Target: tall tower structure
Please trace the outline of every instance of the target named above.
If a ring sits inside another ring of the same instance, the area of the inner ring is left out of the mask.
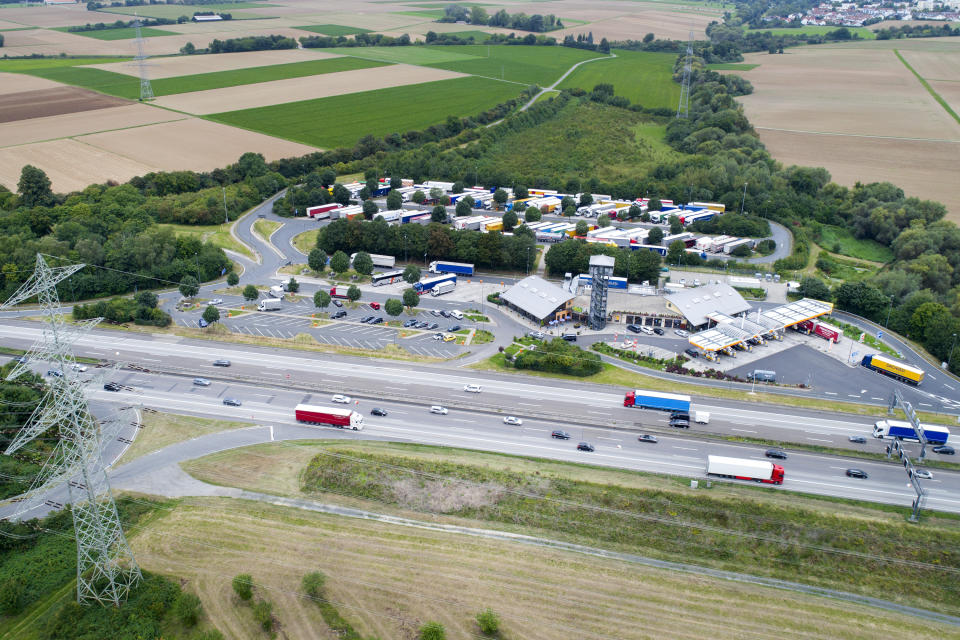
[[[147,101],[152,100],[154,96],[147,72],[146,57],[144,43],[141,30],[141,22],[138,15],[135,14],[135,28],[137,48],[137,55],[135,59],[139,67],[140,83],[140,101]]]
[[[694,37],[694,32],[691,30],[688,37],[688,44],[685,56],[681,86],[681,92],[676,118],[688,118],[690,85],[690,78],[692,70],[693,53],[692,44]]]
[[[590,258],[589,265],[592,287],[590,303],[589,327],[594,330],[601,330],[606,326],[608,278],[612,275],[615,262],[614,258],[606,255],[595,255]]]
[[[125,537],[109,485],[101,452],[104,435],[100,424],[90,413],[84,393],[84,383],[75,367],[72,346],[77,339],[96,325],[100,318],[71,326],[66,323],[56,290],[57,284],[85,266],[50,267],[39,253],[34,273],[9,300],[0,305],[1,311],[34,297],[38,298],[46,323],[42,337],[8,375],[7,379],[12,380],[29,370],[27,363],[32,360],[46,360],[59,375],[51,376],[50,388],[35,411],[4,453],[10,455],[49,429],[58,427],[60,438],[54,452],[45,463],[30,489],[23,497],[16,512],[6,517],[13,518],[31,510],[40,503],[48,492],[66,483],[69,491],[77,545],[77,599],[80,604],[94,603],[120,605],[126,598],[130,590],[142,577]]]

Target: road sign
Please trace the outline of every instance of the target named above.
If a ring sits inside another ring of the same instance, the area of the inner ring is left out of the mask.
[[[861,343],[863,343],[865,338],[865,333],[861,333],[858,341]]]
[[[877,340],[882,339],[883,335],[883,331],[882,330],[878,330],[877,335]]]

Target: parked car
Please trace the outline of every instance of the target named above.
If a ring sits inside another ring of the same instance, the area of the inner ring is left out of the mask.
[[[442,338],[443,342],[452,342],[456,340],[457,339],[456,335],[447,333]]]
[[[954,455],[955,451],[953,447],[946,445],[940,445],[932,448],[933,452],[944,455]]]
[[[231,362],[229,360],[223,359],[219,359],[212,362],[213,366],[225,367],[229,367],[231,366]]]
[[[445,310],[440,310],[439,312],[441,316],[445,318],[449,318],[450,316],[449,312],[448,312]]]
[[[108,382],[103,385],[104,390],[115,392],[121,391],[121,385],[115,382]]]
[[[210,300],[209,305],[219,305],[223,303],[223,299],[218,298]]]
[[[562,430],[553,430],[550,437],[558,439],[568,440],[572,437],[570,434]]]
[[[343,310],[342,310],[335,312],[331,317],[331,319],[337,319],[344,318],[347,316],[347,312]]]
[[[467,392],[478,393],[482,392],[482,386],[475,384],[467,384],[463,386],[463,390]]]
[[[856,468],[848,468],[845,473],[847,477],[855,478],[868,479],[868,474],[864,471],[860,469]]]
[[[545,336],[542,331],[532,331],[528,333],[528,337],[530,337],[539,340],[543,340]]]
[[[429,412],[433,414],[446,415],[448,414],[448,410],[444,407],[438,405],[430,406]]]
[[[692,348],[688,348],[683,352],[692,358],[698,358],[700,354],[699,353],[696,349]]]
[[[514,416],[507,416],[502,420],[506,424],[516,426],[522,426],[522,420]]]
[[[231,406],[238,407],[242,405],[241,401],[237,399],[231,398],[223,398],[223,404],[227,406]]]
[[[658,439],[656,436],[648,434],[640,434],[637,439],[641,442],[657,443]]]
[[[914,472],[915,477],[923,479],[933,479],[933,474],[929,470],[923,469],[915,469]]]
[[[369,323],[374,325],[383,323],[383,318],[381,317],[376,317]]]
[[[63,377],[63,375],[61,371],[54,369],[49,369],[46,373],[47,376],[56,377]]]
[[[849,436],[848,440],[852,443],[863,444],[867,443],[867,438],[863,436]]]
[[[430,310],[431,315],[438,317],[442,314],[437,310]]]
[[[378,416],[387,416],[388,412],[384,409],[377,407],[376,407],[371,410],[371,415]]]
[[[566,341],[572,342],[576,342],[577,340],[577,335],[572,333],[565,333],[562,335],[562,339]]]
[[[685,330],[681,329],[675,329],[674,332],[677,336],[682,337],[687,337],[691,334]]]
[[[589,452],[594,452],[595,448],[592,444],[585,442],[580,442],[577,446],[577,450]]]
[[[784,451],[776,449],[770,449],[765,452],[765,456],[769,458],[782,459],[787,459],[787,455]]]
[[[211,382],[207,379],[199,377],[193,379],[193,385],[198,386],[210,386]]]
[[[659,327],[654,327],[653,330],[654,333],[661,336],[665,333],[663,329]]]
[[[448,329],[449,332],[453,333],[461,330],[462,329],[461,325],[455,324],[451,325]]]
[[[380,303],[376,302],[370,302],[369,305],[372,309],[377,310],[379,310],[381,307]]]
[[[428,329],[430,326],[430,324],[424,321],[420,321],[420,322],[415,323],[414,328],[421,329]]]
[[[343,302],[339,300],[334,299],[332,302],[337,308],[343,307]]]
[[[443,340],[444,336],[444,334],[442,333],[435,333],[433,337],[434,340]]]
[[[639,325],[633,324],[627,324],[626,329],[632,332],[636,333],[640,333],[641,329]]]
[[[640,328],[641,332],[647,335],[653,335],[654,333],[652,328],[641,324]]]
[[[364,317],[359,321],[362,323],[369,323],[373,320],[374,316],[369,316],[369,315]]]
[[[408,320],[404,322],[402,326],[406,328],[414,327],[417,323],[418,322],[414,319],[408,319]]]
[[[349,404],[351,403],[351,399],[348,395],[337,394],[332,397],[332,402],[336,403]]]

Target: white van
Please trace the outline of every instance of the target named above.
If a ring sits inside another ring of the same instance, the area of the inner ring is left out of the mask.
[[[458,320],[463,320],[464,317],[462,313],[458,310],[452,310],[454,311],[450,311],[450,315],[454,318]]]

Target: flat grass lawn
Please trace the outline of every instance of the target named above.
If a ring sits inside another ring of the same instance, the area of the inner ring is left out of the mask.
[[[797,35],[801,34],[816,35],[826,35],[827,33],[835,31],[842,27],[830,26],[807,25],[797,28],[780,28],[758,29],[751,29],[744,32],[748,34],[751,32],[768,32],[774,35]],[[864,27],[846,27],[850,32],[857,35],[863,40],[872,40],[876,39],[876,33],[868,28]],[[846,42],[841,39],[836,42]]]
[[[292,239],[293,246],[304,254],[309,254],[311,250],[316,247],[317,238],[319,234],[319,229],[315,229],[304,232],[297,235]]]
[[[341,48],[322,48],[317,50],[333,54],[389,62],[431,66],[435,66],[439,63],[472,59],[474,56],[454,51],[463,47],[454,46],[434,47],[410,46],[406,47],[363,47]]]
[[[614,85],[615,94],[650,108],[664,107],[675,108],[680,98],[680,85],[672,80],[672,69],[676,58],[676,54],[615,50],[617,58],[612,60],[593,62],[580,66],[563,81],[559,88],[581,88],[589,92],[596,84],[607,83]]]
[[[446,32],[442,35],[448,36],[452,36],[464,39],[471,37],[478,41],[482,41],[490,37],[490,33],[478,30],[471,30],[473,31],[450,32]]]
[[[144,413],[141,419],[144,426],[139,431],[132,445],[128,447],[117,464],[125,464],[139,457],[173,444],[208,434],[252,426],[248,423],[204,418],[165,413]]]
[[[423,128],[444,121],[449,115],[460,116],[472,115],[516,96],[523,87],[481,78],[468,77],[384,89],[211,115],[212,120],[324,148],[351,146],[365,134],[380,137],[393,133]]]
[[[64,66],[60,67],[36,68],[22,72],[32,75],[63,83],[88,89],[109,95],[134,100],[138,99],[140,95],[140,81],[138,77],[92,68],[76,66]],[[100,63],[107,61],[96,61]]]
[[[707,68],[711,70],[718,71],[728,70],[737,71],[749,71],[761,65],[758,64],[740,63],[715,63],[713,64],[708,64]]]
[[[102,57],[81,57],[77,58],[33,58],[11,59],[0,59],[0,72],[27,73],[33,75],[35,71],[40,71],[61,68],[66,68],[83,65],[102,64],[128,61],[132,58]]]
[[[354,27],[330,24],[317,25],[299,26],[293,28],[333,37],[352,35],[363,33],[370,33],[371,30],[358,27]]]
[[[228,227],[221,225],[185,225],[164,223],[158,226],[169,228],[177,235],[192,235],[203,241],[208,241],[218,247],[231,250],[247,257],[252,260],[254,257],[250,250],[234,238],[230,233]]]
[[[858,239],[846,228],[824,224],[821,228],[821,238],[817,243],[829,251],[854,258],[881,263],[886,263],[894,260],[894,253],[889,247],[870,239]],[[834,251],[836,244],[839,244],[839,251]]]
[[[66,28],[59,28],[58,30],[96,39],[108,41],[130,39],[136,38],[136,29],[132,27],[122,28],[106,29],[86,31],[70,31]],[[163,36],[182,35],[182,34],[157,28],[147,27],[142,27],[141,32],[143,37],[154,37]]]
[[[433,63],[423,63],[428,66],[526,84],[551,85],[565,72],[576,63],[584,60],[606,56],[593,52],[563,47],[551,47],[496,45],[457,45],[447,46],[427,47],[429,51],[439,49],[469,57],[456,61]],[[593,62],[585,66],[609,64],[607,62]]]
[[[184,15],[191,16],[198,11],[212,11],[218,13],[230,13],[234,19],[255,18],[261,19],[268,16],[256,14],[242,13],[242,9],[269,8],[276,6],[267,3],[247,2],[238,2],[234,3],[186,5],[150,5],[126,7],[104,7],[96,12],[101,13],[132,15],[136,14],[143,17],[175,19]]]
[[[267,220],[259,220],[259,219],[254,222],[253,228],[254,232],[260,236],[265,242],[269,242],[269,239],[275,231],[281,227],[283,223]]]
[[[274,65],[158,79],[150,82],[156,96],[160,96],[251,84],[291,78],[303,77],[375,67],[385,66],[390,63],[367,60],[351,57],[336,58]]]

